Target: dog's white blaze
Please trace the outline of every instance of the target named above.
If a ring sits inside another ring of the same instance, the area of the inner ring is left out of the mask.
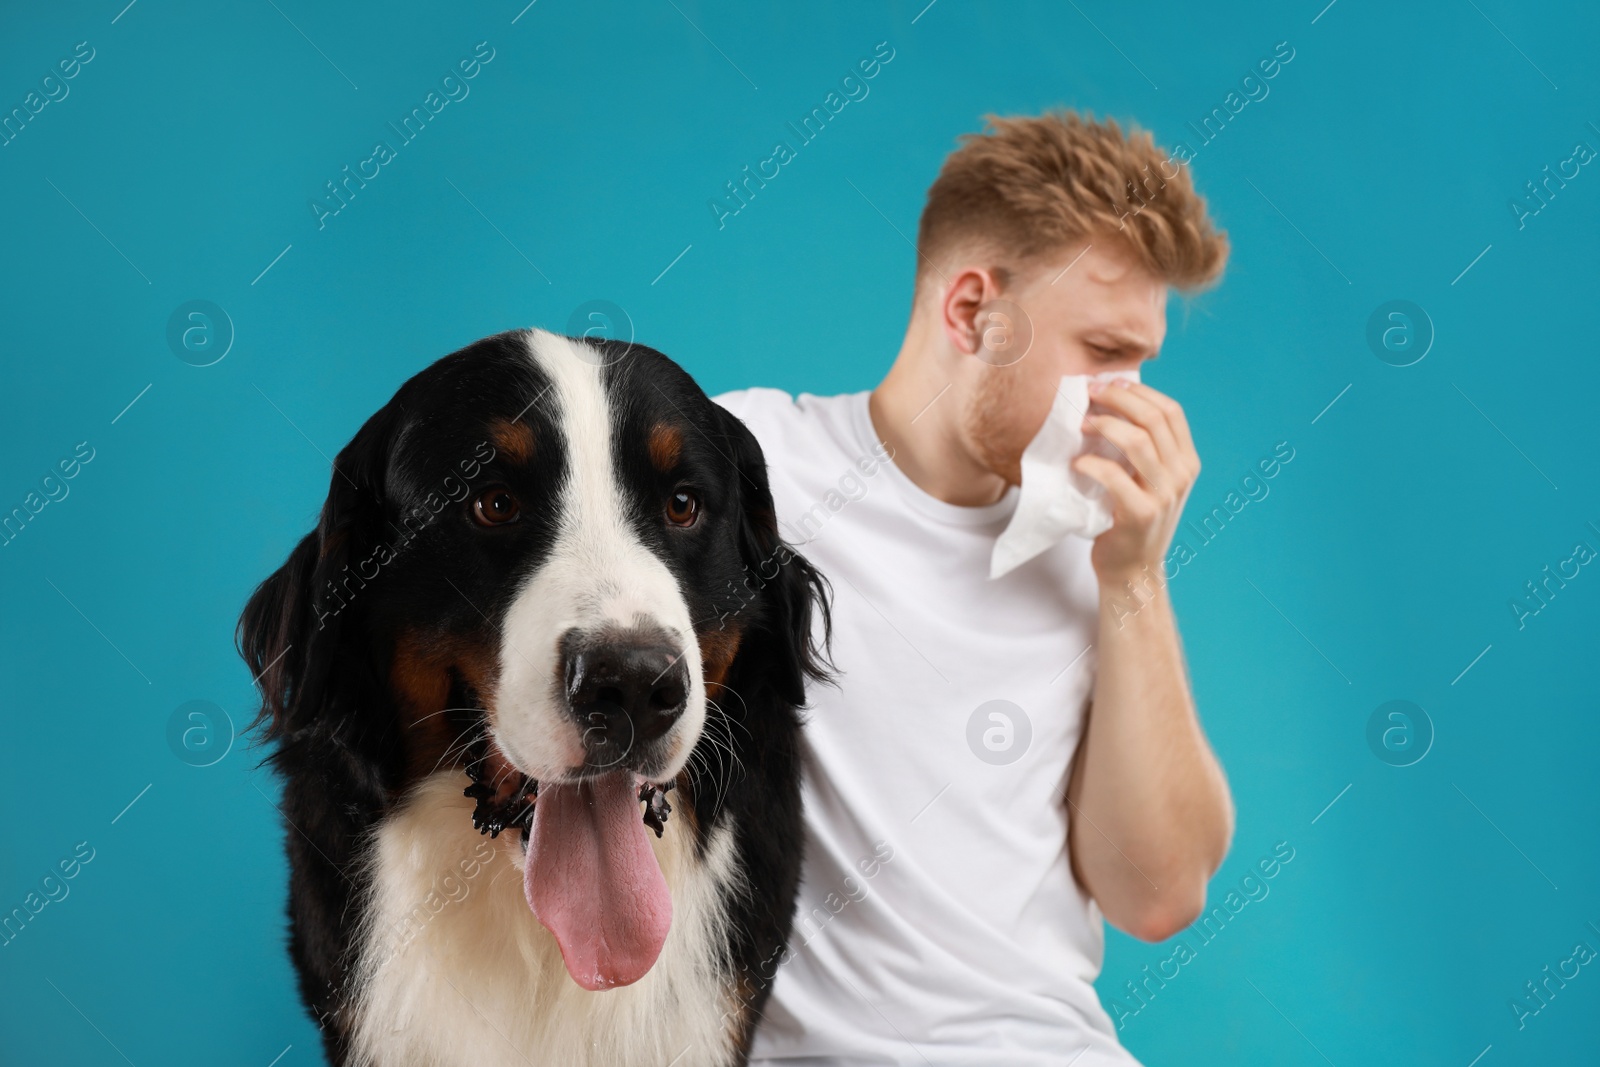
[[[568,463],[559,527],[548,559],[525,583],[506,615],[500,654],[501,673],[493,725],[496,739],[524,772],[536,778],[554,778],[582,761],[581,734],[565,707],[557,641],[569,628],[652,623],[678,638],[690,682],[685,711],[672,730],[676,754],[657,779],[664,779],[681,769],[705,722],[705,697],[700,654],[687,604],[672,573],[633,533],[615,473],[611,414],[599,367],[568,338],[536,330],[528,334],[530,356],[550,379],[549,395],[540,403],[558,415]]]
[[[437,773],[419,784],[396,812],[378,826],[369,857],[372,888],[360,933],[352,1062],[356,1067],[630,1067],[721,1067],[733,1059],[729,1011],[737,1007],[721,950],[727,895],[742,891],[731,826],[725,822],[712,834],[704,859],[697,858],[690,825],[681,810],[668,819],[663,838],[650,840],[672,895],[674,920],[658,962],[633,985],[599,992],[585,991],[569,977],[554,938],[539,923],[524,900],[521,849],[515,831],[492,843],[493,857],[470,879],[462,874],[484,840],[471,829],[472,801],[462,797],[459,771]],[[450,874],[463,889],[451,887],[441,905],[440,883]]]

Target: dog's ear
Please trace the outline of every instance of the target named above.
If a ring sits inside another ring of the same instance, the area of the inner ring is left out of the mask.
[[[332,685],[336,665],[347,687],[372,672],[360,658],[339,655],[355,637],[362,606],[359,591],[363,584],[352,565],[380,539],[384,518],[382,480],[387,418],[383,411],[371,419],[335,460],[329,491],[316,528],[300,541],[285,563],[255,589],[242,613],[236,633],[237,645],[263,696],[255,726],[263,727],[262,740],[290,741],[317,723],[334,697]]]
[[[757,590],[763,603],[757,625],[768,638],[770,662],[764,671],[781,699],[797,707],[805,703],[805,681],[828,681],[833,673],[827,655],[831,632],[830,589],[825,577],[808,561],[783,542],[778,527],[764,456],[758,441],[740,419],[714,404],[722,422],[721,436],[737,470],[740,507],[738,545],[747,585]],[[821,642],[813,628],[814,615],[821,613]]]

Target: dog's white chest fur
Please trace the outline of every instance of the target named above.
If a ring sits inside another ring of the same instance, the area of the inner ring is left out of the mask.
[[[656,965],[638,983],[604,992],[585,991],[568,976],[555,940],[533,916],[524,898],[520,845],[514,832],[492,842],[471,829],[472,802],[461,795],[464,776],[458,771],[428,777],[376,831],[370,862],[373,888],[361,933],[353,1010],[355,1030],[351,1061],[360,1067],[545,1067],[720,1066],[731,1061],[735,1002],[721,947],[726,940],[724,900],[739,882],[730,827],[720,825],[703,860],[696,859],[690,825],[681,811],[669,818],[663,838],[651,842],[672,895],[673,923]]]

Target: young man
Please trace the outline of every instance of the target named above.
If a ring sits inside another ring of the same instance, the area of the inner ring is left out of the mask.
[[[1046,419],[1062,376],[1133,368],[1159,353],[1169,286],[1195,289],[1220,275],[1228,249],[1183,170],[1142,134],[1064,113],[991,121],[947,159],[922,211],[911,322],[893,367],[872,392],[826,397],[750,388],[718,399],[751,427],[765,449],[781,528],[833,584],[835,687],[813,686],[806,735],[806,868],[793,936],[752,1054],[754,1064],[1125,1065],[1137,1062],[1122,1048],[1092,986],[1102,961],[1104,919],[1143,940],[1167,939],[1196,918],[1233,833],[1230,794],[1196,718],[1162,562],[1200,464],[1180,405],[1146,384],[1112,384],[1094,397],[1110,412],[1084,424],[1114,444],[1137,471],[1089,454],[1073,465],[1106,489],[1115,524],[1092,542],[1072,536],[995,581],[988,578],[992,548],[1018,501],[1022,452]]]

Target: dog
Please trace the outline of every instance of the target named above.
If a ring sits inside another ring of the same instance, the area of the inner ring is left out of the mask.
[[[247,601],[236,637],[263,697],[257,725],[282,782],[289,883],[289,946],[303,1001],[321,1028],[329,1061],[352,1067],[411,1064],[741,1065],[791,927],[801,860],[800,717],[807,683],[827,678],[828,589],[822,576],[779,538],[762,452],[753,435],[664,354],[643,345],[523,329],[491,336],[445,357],[407,381],[339,453],[317,526]]]

